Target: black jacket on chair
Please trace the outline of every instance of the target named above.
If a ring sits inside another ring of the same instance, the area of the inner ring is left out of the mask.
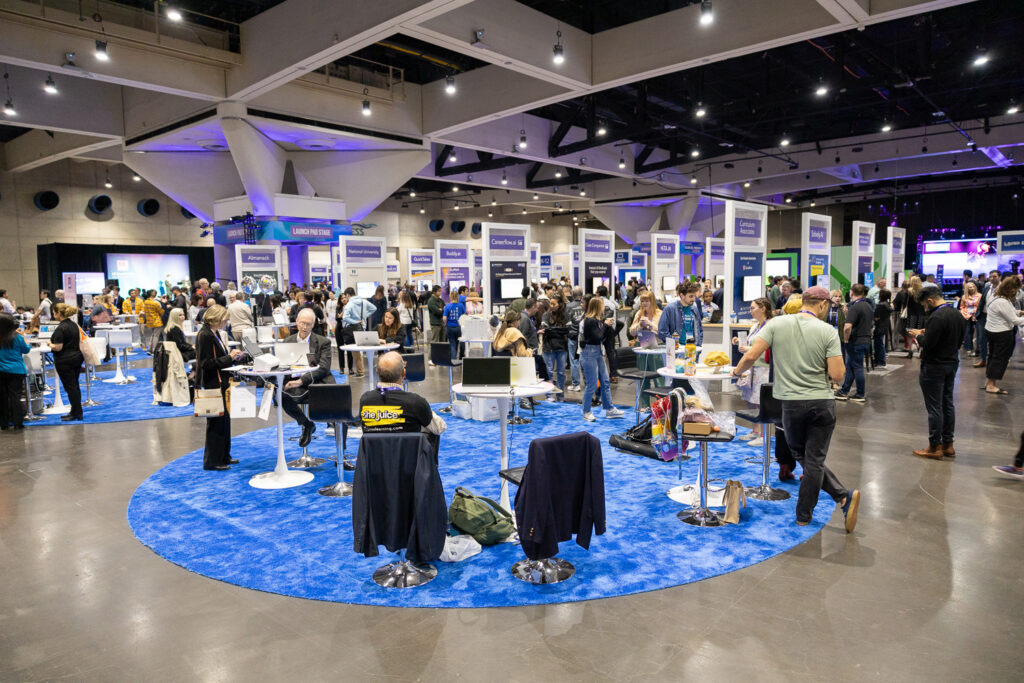
[[[235,363],[227,352],[227,344],[222,342],[217,336],[216,332],[204,325],[198,333],[196,340],[196,382],[197,386],[204,389],[227,388],[230,380],[230,373],[220,372],[218,377],[218,371],[231,366]]]
[[[521,546],[530,560],[544,559],[556,556],[559,542],[571,539],[574,533],[578,545],[589,550],[592,531],[601,536],[606,529],[603,463],[600,441],[588,432],[578,432],[554,437],[535,439],[530,444],[528,461],[514,504]]]
[[[418,563],[435,561],[444,549],[447,527],[447,507],[440,477],[435,463],[433,450],[426,436],[418,433],[389,433],[385,434],[364,434],[360,440],[357,464],[353,480],[352,510],[354,551],[368,557],[378,556],[378,545],[384,545],[391,553],[405,548],[407,560]]]

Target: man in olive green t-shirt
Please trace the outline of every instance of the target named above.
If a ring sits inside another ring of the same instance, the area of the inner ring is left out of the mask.
[[[829,291],[816,285],[803,292],[802,308],[797,314],[773,317],[754,339],[748,351],[732,373],[735,378],[744,373],[770,348],[774,372],[773,396],[781,401],[783,427],[794,458],[802,465],[803,473],[796,509],[796,523],[801,526],[809,524],[821,489],[834,498],[844,512],[846,532],[852,532],[856,524],[860,493],[856,490],[846,490],[833,472],[824,465],[835,423],[835,399],[830,387],[829,377],[838,382],[844,377],[845,371],[837,330],[822,320],[829,307]]]

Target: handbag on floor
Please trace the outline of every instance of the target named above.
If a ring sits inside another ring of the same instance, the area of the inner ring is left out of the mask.
[[[492,499],[477,496],[467,489],[458,486],[449,509],[449,520],[454,527],[471,536],[482,545],[493,545],[503,542],[514,533],[515,529],[512,523],[511,514]]]

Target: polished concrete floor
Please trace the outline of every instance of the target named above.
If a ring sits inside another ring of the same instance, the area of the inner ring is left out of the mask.
[[[290,680],[682,680],[921,680],[1020,681],[1024,668],[1024,566],[1024,483],[1000,478],[989,466],[1008,462],[1024,426],[1021,349],[1005,381],[1010,397],[983,395],[983,371],[963,366],[958,379],[958,456],[955,461],[924,461],[909,454],[926,442],[922,402],[916,380],[917,360],[892,359],[903,367],[869,379],[868,405],[842,404],[828,462],[846,484],[864,492],[859,524],[854,535],[844,534],[839,516],[809,543],[749,569],[685,586],[631,597],[521,609],[451,610],[400,610],[315,602],[252,591],[198,576],[161,559],[134,539],[124,515],[134,488],[161,465],[202,445],[203,422],[187,418],[84,426],[44,427],[0,438],[0,681],[71,680],[235,681]],[[433,369],[425,391],[431,399],[441,400],[446,373]],[[631,404],[633,391],[627,383],[616,388],[616,400]],[[264,426],[253,420],[235,422],[236,433]],[[729,396],[720,406],[739,405]]]

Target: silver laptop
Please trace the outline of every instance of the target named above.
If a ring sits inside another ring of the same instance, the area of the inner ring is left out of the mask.
[[[644,349],[651,349],[659,347],[660,345],[658,341],[656,332],[652,330],[640,330],[637,335],[637,342],[635,348]]]
[[[306,354],[309,350],[309,345],[301,343],[279,343],[274,346],[273,354],[283,366],[308,365]]]
[[[466,392],[477,393],[493,393],[497,395],[509,393],[511,384],[511,359],[507,357],[489,358],[472,358],[468,357],[463,360],[462,368],[463,388]]]
[[[361,346],[379,346],[380,338],[377,332],[373,331],[368,332],[364,331],[360,332],[358,331],[353,333],[355,344]]]

